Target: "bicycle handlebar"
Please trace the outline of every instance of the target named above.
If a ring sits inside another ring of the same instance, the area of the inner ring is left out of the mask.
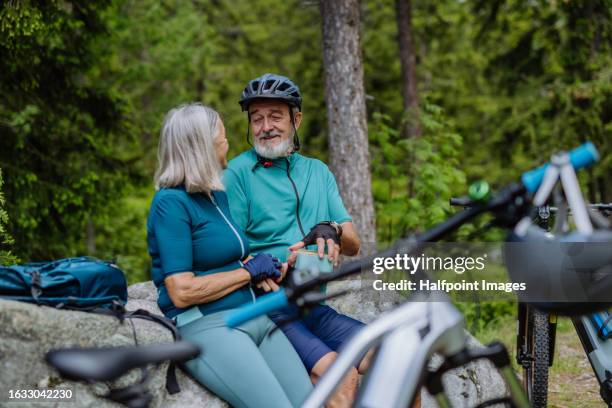
[[[225,322],[230,328],[234,328],[247,321],[281,308],[288,305],[288,298],[283,287],[277,291],[264,295],[258,298],[256,302],[247,304],[239,308],[225,317]]]
[[[570,161],[575,170],[578,170],[591,165],[599,159],[599,155],[597,150],[592,142],[587,142],[567,153]],[[533,170],[524,173],[521,178],[522,183],[529,192],[535,192],[541,184],[545,173],[550,163],[548,163]]]
[[[472,205],[474,203],[469,198],[465,197],[453,197],[449,199],[449,202],[451,206],[458,206],[467,207]]]

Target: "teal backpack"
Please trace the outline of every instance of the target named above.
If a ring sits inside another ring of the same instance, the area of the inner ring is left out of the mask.
[[[165,327],[171,332],[175,341],[181,339],[178,330],[171,320],[144,310],[126,311],[125,306],[127,302],[127,283],[123,271],[112,263],[91,257],[64,258],[50,262],[30,263],[5,267],[0,266],[0,299],[23,301],[56,308],[111,314],[123,321],[124,318],[137,318],[152,321]],[[175,372],[175,364],[170,364],[167,371],[166,388],[171,395],[180,391]]]
[[[9,300],[25,301],[58,308],[88,311],[96,309],[105,309],[110,311],[122,308],[127,301],[127,284],[123,271],[110,262],[104,261],[89,257],[80,257],[56,260],[52,262],[40,263],[32,263],[0,267],[0,297]]]

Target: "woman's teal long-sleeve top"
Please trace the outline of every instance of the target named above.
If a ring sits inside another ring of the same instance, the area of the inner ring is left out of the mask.
[[[164,282],[165,278],[176,273],[191,271],[198,277],[236,269],[242,266],[242,261],[249,253],[248,239],[231,218],[226,193],[222,191],[213,191],[211,197],[203,193],[187,193],[183,187],[159,189],[153,198],[147,222],[147,240],[149,253],[152,259],[152,278],[158,290],[158,306],[167,317],[174,317],[187,309],[176,308],[170,299]],[[253,300],[251,287],[247,284],[241,288],[215,301],[198,305],[204,315],[233,308]]]

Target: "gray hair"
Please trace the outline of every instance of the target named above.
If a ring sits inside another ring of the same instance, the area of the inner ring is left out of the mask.
[[[156,189],[183,185],[188,193],[202,192],[210,194],[211,190],[224,190],[221,178],[222,169],[214,147],[214,140],[218,133],[219,114],[211,108],[198,103],[191,103],[182,105],[171,110],[166,114],[160,135],[158,150],[158,164],[154,179]]]

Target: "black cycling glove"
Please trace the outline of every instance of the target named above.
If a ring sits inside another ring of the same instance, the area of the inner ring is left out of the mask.
[[[302,240],[306,246],[312,245],[316,243],[317,238],[323,238],[326,243],[328,239],[332,239],[337,245],[340,245],[341,231],[341,227],[337,224],[327,221],[315,225],[310,231]],[[338,229],[335,227],[337,225]]]

